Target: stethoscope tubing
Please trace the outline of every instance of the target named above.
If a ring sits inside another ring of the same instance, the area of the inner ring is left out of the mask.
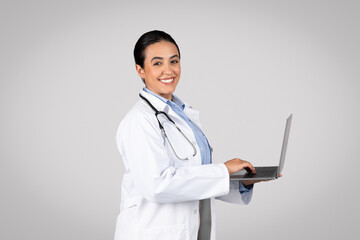
[[[197,151],[194,145],[188,138],[175,123],[166,112],[162,111],[158,111],[150,102],[150,101],[141,94],[139,93],[140,98],[144,100],[152,109],[155,113],[156,118],[159,124],[159,128],[169,144],[176,157],[181,160],[189,160],[193,158],[197,153]],[[160,122],[157,116],[161,114],[163,114],[170,122],[174,124],[174,125],[177,129],[192,147],[194,151],[194,154],[189,157],[183,158],[179,157],[176,152],[167,135],[163,126]]]

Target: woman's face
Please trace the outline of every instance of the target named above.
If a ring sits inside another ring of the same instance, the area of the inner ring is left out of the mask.
[[[150,45],[145,49],[145,55],[144,68],[136,64],[136,69],[140,77],[145,80],[145,86],[154,93],[159,95],[169,100],[171,100],[172,95],[175,90],[180,78],[181,70],[179,54],[177,48],[173,43],[165,41],[161,41]]]

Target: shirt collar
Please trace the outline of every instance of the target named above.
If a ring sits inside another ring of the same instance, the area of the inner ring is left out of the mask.
[[[171,105],[175,103],[177,105],[183,110],[184,110],[185,106],[185,105],[178,97],[173,94],[172,97],[172,101],[170,101],[167,99],[163,97],[156,94],[150,90],[145,87],[144,86],[143,90],[148,93],[158,98],[165,103],[171,106]]]

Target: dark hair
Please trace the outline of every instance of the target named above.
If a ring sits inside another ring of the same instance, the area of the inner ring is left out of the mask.
[[[179,59],[180,57],[180,51],[178,46],[173,38],[168,34],[162,31],[157,30],[153,30],[145,33],[139,38],[135,45],[134,49],[134,53],[135,63],[139,65],[143,68],[144,68],[145,54],[145,49],[150,45],[161,41],[165,41],[173,43],[176,46],[179,53]]]

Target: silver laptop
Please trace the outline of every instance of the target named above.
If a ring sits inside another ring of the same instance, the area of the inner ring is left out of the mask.
[[[270,166],[260,167],[256,167],[255,166],[256,174],[251,173],[250,169],[244,170],[246,169],[243,169],[231,175],[230,176],[230,180],[262,180],[275,179],[278,177],[282,170],[284,165],[287,146],[289,137],[290,129],[292,118],[292,114],[287,118],[284,137],[279,164],[279,166]]]

